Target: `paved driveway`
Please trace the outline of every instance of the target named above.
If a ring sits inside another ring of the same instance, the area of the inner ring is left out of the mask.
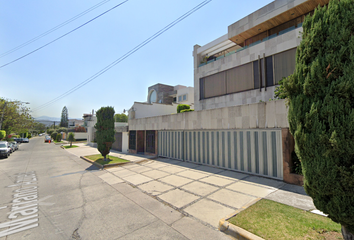
[[[301,187],[285,184],[284,182],[221,169],[168,159],[160,158],[153,160],[149,159],[138,162],[126,164],[119,167],[107,169],[107,173],[102,175],[101,178],[113,184],[122,181],[128,182],[131,186],[135,187],[185,214],[195,218],[212,227],[218,227],[219,220],[233,213],[238,209],[247,207],[262,198],[267,198],[287,204],[287,198],[283,196],[286,192],[294,200],[288,205],[294,205],[294,203],[299,203],[299,207],[307,210],[314,209],[311,198],[305,195]],[[278,190],[281,188],[286,190]]]

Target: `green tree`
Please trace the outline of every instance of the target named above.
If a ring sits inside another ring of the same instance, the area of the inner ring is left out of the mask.
[[[55,130],[54,132],[51,133],[51,138],[54,140],[56,140],[56,138],[58,134]]]
[[[0,120],[1,130],[5,130],[8,134],[22,132],[27,132],[28,130],[33,128],[34,120],[30,114],[30,109],[25,106],[25,104],[19,101],[8,101],[4,99],[0,98]],[[1,121],[1,117],[3,116],[2,123]]]
[[[354,239],[354,119],[354,0],[331,0],[327,6],[315,10],[313,16],[307,16],[303,24],[303,39],[297,50],[296,57],[296,66],[294,74],[285,79],[279,89],[281,94],[287,99],[289,107],[288,119],[291,132],[295,140],[295,151],[301,161],[304,178],[304,187],[307,193],[311,196],[316,207],[328,215],[332,220],[341,224],[343,239]]]
[[[122,113],[120,114],[115,114],[114,117],[115,122],[128,122],[128,116],[126,114]]]
[[[47,134],[51,135],[55,130],[56,129],[48,129],[47,132]]]
[[[60,127],[68,127],[68,111],[65,105],[62,110],[61,118]]]
[[[6,136],[6,131],[2,130],[0,130],[0,140],[4,139]]]
[[[97,118],[97,122],[95,125],[96,133],[96,137],[98,150],[104,158],[105,161],[107,161],[106,157],[109,153],[113,142],[115,141],[114,136],[115,132],[114,127],[114,114],[115,112],[113,107],[101,107],[96,113]]]
[[[70,132],[68,136],[68,139],[67,139],[70,143],[70,147],[72,147],[72,142],[75,141],[74,134],[73,132]]]

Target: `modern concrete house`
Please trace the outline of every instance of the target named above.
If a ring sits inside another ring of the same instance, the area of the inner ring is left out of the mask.
[[[194,112],[189,112],[171,115],[133,119],[129,120],[130,137],[129,142],[129,152],[139,152],[139,147],[143,150],[143,143],[148,133],[157,135],[154,140],[157,147],[154,154],[159,156],[193,162],[283,180],[290,183],[301,184],[302,178],[297,175],[291,173],[292,162],[291,155],[294,145],[287,119],[287,110],[284,100],[273,100],[275,87],[281,79],[292,74],[295,68],[295,61],[296,49],[301,41],[302,24],[306,15],[311,14],[318,5],[326,5],[330,0],[276,0],[228,26],[226,34],[203,46],[195,45],[193,53],[194,59]]]

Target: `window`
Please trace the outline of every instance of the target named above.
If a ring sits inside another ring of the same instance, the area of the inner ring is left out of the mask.
[[[146,130],[146,152],[153,153],[155,153],[155,131],[148,130],[147,132]]]
[[[178,98],[178,102],[181,102],[182,100],[182,96],[179,96]]]
[[[187,95],[185,95],[187,94],[183,95],[183,101],[186,101],[187,99]]]
[[[130,131],[129,134],[129,149],[136,150],[136,131]]]
[[[157,101],[157,95],[155,90],[153,90],[150,92],[149,99],[149,103],[153,103]]]
[[[295,69],[296,59],[295,54],[296,56],[296,48],[290,50],[274,55],[274,60],[275,80],[275,84],[278,84],[279,80],[280,80],[284,77],[287,77],[293,73]]]
[[[182,95],[178,96],[178,102],[186,101],[187,99],[187,94]]]

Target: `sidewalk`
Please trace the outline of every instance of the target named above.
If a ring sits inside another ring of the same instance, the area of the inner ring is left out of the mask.
[[[305,192],[303,187],[287,184],[281,181],[256,176],[192,163],[162,158],[154,159],[148,159],[147,156],[139,156],[114,152],[110,155],[120,157],[128,160],[132,159],[132,163],[122,165],[118,167],[106,169],[104,174],[99,177],[109,184],[124,183],[128,183],[132,189],[138,189],[148,195],[186,215],[214,229],[218,229],[219,220],[233,214],[237,209],[246,208],[262,198],[268,199],[305,210],[311,210],[315,209],[312,200]],[[78,156],[94,154],[98,153],[97,149],[85,146],[66,150]]]

